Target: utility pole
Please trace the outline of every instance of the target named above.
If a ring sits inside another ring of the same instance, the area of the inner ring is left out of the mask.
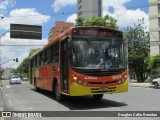
[[[7,32],[8,34],[9,30],[0,35],[0,61],[1,61],[1,54],[3,53],[1,52],[1,47],[2,45],[1,45],[1,40],[3,36],[5,36]],[[2,64],[0,63],[0,72],[1,72],[1,66]],[[0,76],[0,77],[2,77]],[[0,79],[1,79],[1,78]]]

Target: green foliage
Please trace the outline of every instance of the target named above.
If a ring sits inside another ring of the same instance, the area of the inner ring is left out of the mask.
[[[141,24],[140,22],[137,26],[135,23],[133,27],[127,27],[124,31],[125,34],[124,35],[126,43],[128,43],[128,57],[129,69],[132,71],[134,71],[138,80],[138,82],[143,82],[145,80],[144,75],[145,77],[146,67],[146,62],[147,62],[149,58],[150,48],[149,40],[149,36],[148,32],[145,32],[145,27],[143,26],[144,20],[145,19],[141,19]]]
[[[38,48],[36,49],[31,49],[28,57],[26,57],[18,67],[15,71],[14,69],[14,73],[20,74],[22,76],[28,76],[29,70],[29,57],[35,53],[40,49]]]
[[[147,70],[151,75],[152,79],[159,77],[160,77],[160,54],[157,55],[152,57],[151,58],[147,63]]]
[[[2,76],[2,75],[4,71],[5,70],[1,70],[0,68],[0,80]]]
[[[30,57],[31,56],[39,50],[41,49],[39,48],[35,49],[31,49],[28,57]]]
[[[79,16],[78,16],[76,20],[76,24],[79,26],[83,26],[84,22],[84,18]]]
[[[29,64],[29,57],[28,57],[24,59],[22,63],[18,66],[17,70],[19,74],[23,75],[27,75],[27,74],[29,71],[28,72],[29,68],[28,70]]]
[[[117,21],[116,19],[108,15],[104,16],[106,17],[93,17],[90,19],[86,19],[86,20],[82,17],[78,17],[76,20],[76,24],[79,26],[101,26],[117,29],[118,28]]]

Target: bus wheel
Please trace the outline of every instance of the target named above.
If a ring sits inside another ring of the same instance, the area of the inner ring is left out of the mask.
[[[94,95],[92,96],[94,100],[101,100],[103,96],[103,94],[98,94],[100,95]]]
[[[55,88],[55,97],[57,101],[61,102],[63,99],[63,95],[60,93],[58,83],[56,81]]]

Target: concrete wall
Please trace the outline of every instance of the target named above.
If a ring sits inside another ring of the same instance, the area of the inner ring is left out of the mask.
[[[160,39],[159,33],[160,29],[160,26],[158,22],[159,12],[158,14],[159,9],[158,11],[158,5],[160,2],[159,0],[149,0],[149,25],[150,29],[149,27],[150,31],[149,30],[150,34],[150,52],[151,56],[156,56],[154,55],[160,54],[160,50],[159,47],[160,41],[159,43]]]

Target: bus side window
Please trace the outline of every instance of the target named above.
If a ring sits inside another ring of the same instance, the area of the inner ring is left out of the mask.
[[[34,67],[37,67],[37,56],[36,54],[34,61]]]
[[[52,64],[54,59],[53,56],[53,45],[51,45],[50,50],[50,61]]]
[[[58,62],[59,58],[59,42],[55,43],[51,46],[51,59],[52,63],[54,63]]]
[[[41,63],[42,67],[45,63],[45,51],[42,52],[42,58]]]
[[[51,55],[51,52],[50,51],[51,47],[50,46],[47,50],[47,63],[48,65],[51,61],[51,57],[50,59]]]
[[[39,66],[43,65],[41,64],[42,60],[42,53],[40,53],[39,56]]]
[[[39,65],[40,67],[39,63],[40,59],[40,55],[38,53],[37,58],[37,64],[36,62],[38,68]]]

